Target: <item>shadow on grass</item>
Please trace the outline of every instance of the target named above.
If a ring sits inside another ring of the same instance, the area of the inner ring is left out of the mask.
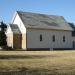
[[[75,73],[73,72],[68,72],[66,73],[61,71],[61,72],[56,71],[58,70],[54,70],[42,69],[28,69],[24,67],[22,68],[20,68],[19,71],[12,71],[4,72],[0,72],[0,75],[75,75]]]
[[[47,58],[47,57],[51,57],[52,58],[52,57],[56,57],[56,56],[52,56],[52,55],[24,55],[22,56],[22,55],[0,55],[0,59],[36,59],[36,58]],[[58,57],[58,56],[57,57]]]

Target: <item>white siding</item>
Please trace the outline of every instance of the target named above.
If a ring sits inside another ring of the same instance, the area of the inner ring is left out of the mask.
[[[11,26],[7,26],[6,34],[11,33],[13,33],[10,27]]]
[[[27,29],[27,48],[51,48],[49,49],[57,48],[72,48],[72,43],[71,36],[72,38],[71,34],[71,31],[61,31],[51,30],[47,30],[33,29]],[[42,34],[43,41],[40,42],[40,34]],[[52,41],[52,36],[55,35],[55,42]],[[65,36],[65,40],[67,41],[63,42],[63,36]]]
[[[25,49],[26,51],[26,34],[22,34],[22,49]]]
[[[25,26],[20,18],[18,14],[17,13],[13,21],[13,24],[17,24],[22,34],[22,49],[26,49],[26,30]],[[25,37],[24,35],[25,33]]]
[[[25,26],[21,20],[18,14],[17,13],[14,19],[12,24],[17,24],[19,28],[22,33],[26,33],[26,29]]]
[[[6,33],[7,39],[7,44],[8,46],[13,48],[13,32],[11,30],[10,25],[7,29]]]

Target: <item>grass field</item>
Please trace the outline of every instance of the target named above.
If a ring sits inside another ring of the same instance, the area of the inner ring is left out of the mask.
[[[56,75],[75,75],[75,51],[73,50],[71,51],[0,51],[0,70],[1,72],[8,71],[27,71],[36,73],[33,75],[41,75],[40,73],[44,73],[42,75],[53,75],[51,74]]]

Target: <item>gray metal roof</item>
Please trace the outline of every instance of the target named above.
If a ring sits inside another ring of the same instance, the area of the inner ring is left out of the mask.
[[[48,15],[43,14],[33,13],[27,12],[17,11],[17,12],[20,17],[26,28],[36,28],[47,29],[51,29],[64,30],[73,30],[65,20],[62,16]]]
[[[10,27],[13,33],[20,34],[21,34],[21,32],[18,26],[19,25],[14,24],[10,24]]]

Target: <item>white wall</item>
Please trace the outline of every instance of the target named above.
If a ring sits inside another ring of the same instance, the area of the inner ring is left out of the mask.
[[[12,33],[11,29],[9,25],[6,32],[7,40],[7,44],[8,46],[13,48],[13,31]]]
[[[43,30],[37,29],[39,30],[35,29],[27,29],[27,48],[51,48],[49,49],[56,48],[72,48],[72,42],[71,31],[63,31],[49,30]],[[41,43],[40,40],[40,34],[42,34],[43,41]],[[55,42],[52,41],[52,36],[55,35]],[[66,40],[67,41],[63,42],[63,36],[65,36]]]
[[[25,27],[18,14],[16,14],[15,19],[14,19],[12,24],[17,24],[19,28],[22,33],[26,33],[26,28]]]
[[[13,19],[13,24],[17,24],[22,34],[22,49],[26,49],[26,30],[25,26],[20,18],[18,14],[16,14],[14,21]],[[25,37],[24,35],[25,33]]]

